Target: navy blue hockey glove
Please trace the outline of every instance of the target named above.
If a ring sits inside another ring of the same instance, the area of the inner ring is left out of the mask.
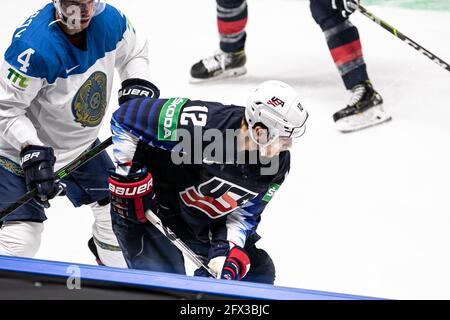
[[[21,158],[20,163],[24,171],[28,191],[36,188],[37,192],[37,196],[35,197],[35,201],[44,208],[50,208],[49,200],[59,195],[65,195],[65,185],[55,178],[54,165],[56,160],[53,149],[54,148],[34,145],[30,145],[21,150],[20,157]]]
[[[137,78],[132,78],[126,80],[122,82],[122,87],[118,92],[118,96],[119,106],[130,100],[137,98],[143,98],[147,97],[152,98],[159,98],[160,92],[158,88],[152,83],[146,80],[141,79]]]
[[[149,209],[158,215],[158,207],[156,197],[153,188],[153,180],[152,175],[145,170],[141,172],[130,174],[126,176],[119,175],[114,172],[110,172],[109,181],[109,188],[111,196],[111,210],[112,214],[116,214],[127,220],[137,223],[145,223],[148,221],[145,216],[145,211]]]
[[[208,266],[217,273],[217,278],[229,280],[242,280],[248,272],[250,268],[250,259],[244,249],[238,246],[235,246],[230,249],[230,243],[225,242],[212,246],[209,252],[209,261]],[[194,272],[194,276],[199,276],[210,277],[209,273],[203,268],[199,268]]]
[[[338,10],[340,11],[342,16],[346,18],[350,15],[358,8],[360,0],[331,0],[331,4],[333,9]]]

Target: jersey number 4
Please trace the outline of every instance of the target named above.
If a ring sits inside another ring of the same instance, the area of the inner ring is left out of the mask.
[[[35,52],[35,50],[31,48],[29,48],[23,52],[18,56],[17,60],[22,66],[19,70],[25,73],[28,71],[28,67],[30,66],[30,61],[31,57]]]

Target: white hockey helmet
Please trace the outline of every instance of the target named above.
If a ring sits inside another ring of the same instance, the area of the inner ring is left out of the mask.
[[[86,18],[90,19],[104,11],[106,4],[105,0],[53,0],[54,6],[56,10],[59,20],[60,21],[69,27],[78,26],[82,20]],[[92,6],[92,10],[88,17],[83,17],[83,9],[89,8],[89,6]]]
[[[268,137],[266,145],[270,144],[276,137],[296,138],[302,136],[306,129],[305,123],[308,117],[308,113],[303,107],[300,101],[300,98],[295,90],[289,85],[283,82],[274,80],[270,80],[263,83],[253,90],[248,99],[245,115],[246,120],[249,126],[250,136],[255,143],[261,145],[254,136],[252,128],[259,123],[263,124],[268,130]]]

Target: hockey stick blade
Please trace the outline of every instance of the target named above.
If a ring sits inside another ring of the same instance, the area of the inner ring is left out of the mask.
[[[423,47],[416,42],[399,31],[386,22],[376,16],[361,5],[360,4],[357,8],[359,12],[395,36],[416,50],[420,52],[434,62],[446,70],[450,71],[450,65],[446,62],[435,55],[428,50]]]
[[[102,152],[108,147],[112,144],[112,138],[110,137],[104,141],[91,149],[85,151],[78,157],[55,173],[56,178],[61,180],[69,175],[77,169],[95,157]],[[37,189],[35,188],[25,194],[11,205],[5,208],[0,211],[0,221],[3,221],[7,216],[26,203],[32,199],[36,196]]]
[[[159,217],[155,213],[148,209],[145,213],[146,218],[174,245],[184,254],[199,268],[203,268],[208,271],[208,272],[212,277],[217,278],[216,272],[207,266],[198,255],[197,255],[179,238],[167,227],[163,225]]]

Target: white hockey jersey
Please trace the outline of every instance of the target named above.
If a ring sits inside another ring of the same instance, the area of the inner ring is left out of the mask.
[[[54,168],[58,169],[71,161],[91,145],[96,139],[104,117],[111,94],[115,67],[123,81],[128,78],[150,79],[147,54],[147,43],[142,44],[137,40],[135,31],[125,16],[112,6],[106,5],[105,10],[93,18],[87,30],[87,51],[82,50],[73,45],[55,21],[54,4],[50,3],[33,15],[15,31],[10,47],[6,51],[0,71],[0,155],[18,163],[21,148],[29,143],[54,147],[57,160]]]

